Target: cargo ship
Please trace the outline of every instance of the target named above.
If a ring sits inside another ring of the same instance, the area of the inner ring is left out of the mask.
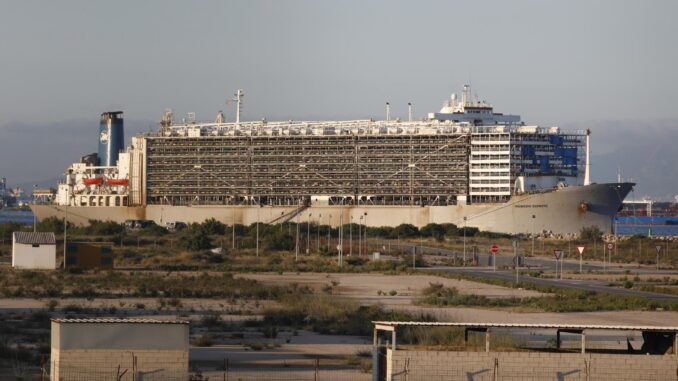
[[[92,220],[152,220],[161,225],[178,222],[191,223],[213,218],[227,224],[306,222],[336,226],[350,223],[377,226],[444,224],[448,223],[502,233],[535,233],[576,234],[584,226],[598,226],[603,232],[611,231],[613,218],[634,184],[625,182],[598,184],[590,183],[590,130],[564,132],[558,127],[545,127],[525,124],[518,115],[497,114],[491,104],[471,96],[470,86],[465,86],[459,97],[453,93],[440,110],[413,121],[410,103],[407,120],[392,119],[388,102],[385,120],[307,121],[240,121],[242,90],[235,93],[236,113],[234,121],[229,123],[221,110],[213,122],[198,122],[192,112],[177,123],[171,109],[166,110],[155,132],[132,137],[129,147],[123,147],[123,120],[121,111],[101,114],[99,152],[84,156],[66,170],[64,179],[47,202],[31,205],[39,220],[53,215],[79,225]]]

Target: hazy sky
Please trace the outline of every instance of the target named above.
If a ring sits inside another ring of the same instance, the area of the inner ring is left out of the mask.
[[[67,164],[96,149],[96,129],[100,113],[114,108],[124,110],[128,132],[144,129],[159,119],[164,109],[171,106],[179,118],[193,110],[201,120],[211,120],[222,108],[232,120],[235,107],[223,104],[238,87],[245,90],[244,119],[318,119],[384,117],[384,102],[390,101],[394,116],[406,116],[406,103],[412,101],[417,118],[440,108],[442,101],[469,81],[480,98],[490,101],[498,112],[521,114],[528,124],[585,126],[590,122],[613,121],[603,126],[639,121],[652,125],[654,120],[662,120],[665,128],[678,130],[678,108],[675,104],[678,85],[678,1],[272,1],[86,1],[4,1],[0,6],[0,174],[18,182],[44,178],[48,172],[58,176]],[[604,147],[613,129],[594,131],[594,148],[602,155],[620,147]],[[91,122],[91,134],[81,131]]]
[[[479,96],[493,103],[501,111],[521,114],[530,123],[551,124],[613,118],[678,117],[678,109],[674,104],[678,78],[678,1],[311,1],[5,1],[0,12],[0,124],[13,121],[36,122],[97,117],[100,112],[113,108],[124,109],[127,118],[157,120],[165,107],[173,107],[178,115],[195,110],[201,118],[212,119],[219,108],[234,113],[223,102],[238,87],[246,90],[245,118],[319,118],[383,116],[383,103],[390,100],[395,114],[406,115],[406,102],[413,101],[418,117],[439,108],[444,98],[470,80]]]

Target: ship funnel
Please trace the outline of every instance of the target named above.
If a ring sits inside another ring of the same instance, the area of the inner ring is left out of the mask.
[[[100,166],[115,166],[120,152],[124,150],[124,131],[122,111],[115,111],[111,112],[105,112],[101,114],[99,130],[99,135],[98,154]]]

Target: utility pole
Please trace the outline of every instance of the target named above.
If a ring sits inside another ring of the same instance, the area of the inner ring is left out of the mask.
[[[298,261],[299,249],[299,214],[297,214],[296,219],[297,219],[296,224],[296,236],[295,255],[295,261]]]
[[[256,235],[256,257],[260,256],[259,255],[259,208],[257,210]],[[262,206],[258,205],[258,207],[260,207]]]
[[[340,213],[339,234],[339,245],[338,252],[339,266],[342,267],[343,265],[343,213]]]
[[[310,253],[310,223],[311,213],[309,213],[307,221],[307,241],[306,254],[309,255]]]
[[[319,214],[318,219],[317,228],[316,226],[317,234],[317,249],[318,255],[320,252],[320,230],[322,214]]]
[[[361,258],[362,254],[362,242],[361,238],[362,230],[362,222],[363,216],[361,215],[359,219],[359,227],[358,231],[359,245],[359,255]]]
[[[64,233],[63,246],[64,244],[63,251],[63,258],[64,262],[63,267],[65,271],[66,269],[66,265],[67,245],[67,214],[64,214]]]
[[[368,255],[369,255],[369,247],[367,231],[368,227],[367,220],[367,212],[364,213],[365,219],[365,229],[364,234],[365,250],[365,254]]]
[[[232,210],[232,248],[234,251],[235,247],[235,210]]]
[[[328,235],[327,240],[328,238],[327,244],[328,252],[330,252],[331,238],[331,228],[332,230],[331,224],[331,220],[332,216],[333,215],[329,214],[328,219]]]
[[[465,215],[463,218],[464,223],[463,234],[463,265],[465,268],[466,264],[466,234],[467,218]]]
[[[350,238],[349,241],[349,256],[352,256],[352,224],[353,218],[351,214],[350,218],[349,231]]]

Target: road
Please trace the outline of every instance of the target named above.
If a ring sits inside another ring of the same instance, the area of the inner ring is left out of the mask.
[[[625,296],[629,296],[642,297],[658,301],[678,302],[678,295],[655,293],[623,288],[607,286],[607,282],[591,280],[553,279],[537,278],[522,274],[520,276],[520,282],[527,282],[542,286],[551,286],[563,288],[607,293]],[[495,271],[486,268],[462,267],[427,267],[420,270],[433,271],[441,271],[453,273],[460,273],[467,274],[487,279],[497,279],[507,281],[515,281],[515,272],[508,270],[499,270]]]
[[[607,293],[625,296],[642,297],[658,301],[678,302],[678,295],[656,293],[608,286],[609,281],[591,280],[557,279],[539,278],[522,273],[519,278],[521,282],[527,282],[538,285]],[[487,279],[497,279],[507,281],[515,281],[516,277],[513,269],[505,269],[505,267],[513,267],[513,256],[496,256],[497,266],[496,270],[489,266],[479,267],[457,267],[437,266],[424,268],[420,270],[433,271],[440,271],[467,274]],[[664,270],[659,270],[648,268],[622,267],[616,265],[612,268],[605,268],[601,263],[585,263],[582,271],[608,271],[612,273],[625,273],[628,269],[633,274],[650,274],[661,275],[676,274],[676,271]],[[403,250],[411,251],[415,245],[418,253],[433,255],[454,256],[461,258],[463,254],[452,250],[440,248],[407,244],[395,245],[391,242],[391,248],[399,247]],[[525,259],[526,268],[555,272],[555,259],[529,257]],[[566,261],[562,263],[565,271],[579,271],[579,262],[575,260]],[[489,255],[479,254],[479,263],[488,265]],[[468,252],[466,258],[471,258]]]
[[[620,265],[615,263],[611,266],[597,261],[593,262],[583,261],[582,266],[583,272],[596,271],[600,272],[605,271],[612,273],[635,275],[643,274],[652,275],[674,275],[678,273],[673,270],[658,270],[652,267],[638,267],[627,265]],[[376,246],[380,249],[393,250],[411,251],[413,247],[416,247],[416,253],[462,258],[464,253],[448,249],[428,246],[408,244],[396,244],[387,241],[374,243],[370,246]],[[524,263],[520,266],[525,268],[554,272],[556,264],[555,258],[533,257],[523,257]],[[578,272],[580,267],[579,259],[563,259],[558,266],[560,271],[561,264],[564,271]],[[498,268],[514,266],[514,261],[512,253],[509,255],[496,255],[496,260]],[[478,254],[478,261],[481,266],[492,266],[487,253]],[[466,252],[467,260],[471,260],[473,256],[470,249]]]

